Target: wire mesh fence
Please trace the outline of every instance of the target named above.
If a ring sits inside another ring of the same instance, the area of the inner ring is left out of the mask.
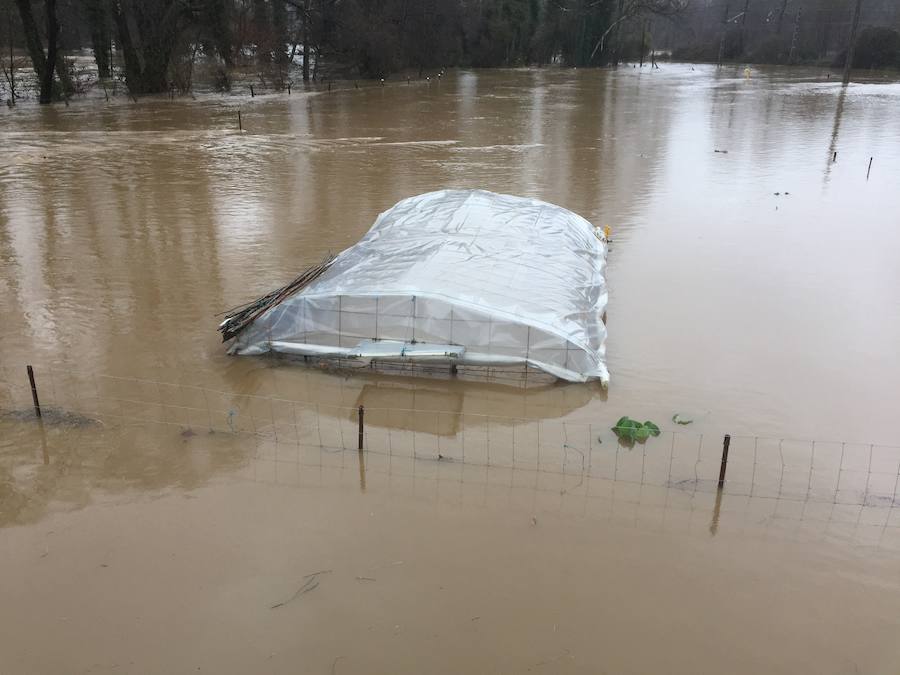
[[[316,451],[364,451],[370,468],[377,466],[381,456],[390,460],[414,460],[598,479],[624,484],[668,487],[692,494],[715,492],[721,464],[723,437],[681,429],[667,430],[643,443],[622,444],[610,430],[611,424],[549,419],[509,417],[456,410],[337,405],[226,391],[209,387],[43,367],[35,369],[40,404],[47,424],[101,423],[116,426],[140,425],[173,430],[204,430],[229,437],[253,439],[258,447],[270,447],[276,457],[291,447]],[[897,505],[900,476],[900,446],[739,436],[731,436],[724,493],[754,498],[894,509]],[[23,367],[16,372],[0,367],[0,408],[21,420],[31,416],[32,392]]]

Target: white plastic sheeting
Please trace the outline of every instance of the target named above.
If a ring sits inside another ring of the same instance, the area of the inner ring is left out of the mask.
[[[599,380],[606,386],[604,313],[608,298],[605,284],[606,238],[583,218],[563,208],[537,200],[474,190],[442,190],[405,199],[380,215],[371,229],[357,244],[341,252],[327,271],[301,291],[263,313],[235,339],[231,353],[256,355],[270,350],[301,355],[393,361],[415,360],[503,366],[527,364],[569,381]]]

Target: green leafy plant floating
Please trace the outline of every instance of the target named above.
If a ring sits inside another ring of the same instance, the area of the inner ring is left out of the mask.
[[[642,443],[651,437],[658,437],[661,433],[659,427],[654,423],[650,421],[646,421],[642,423],[623,415],[612,429],[621,442],[631,443],[636,442]]]

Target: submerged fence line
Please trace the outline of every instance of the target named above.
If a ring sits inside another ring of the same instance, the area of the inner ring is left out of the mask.
[[[729,499],[724,504],[722,491],[685,491],[673,485],[648,485],[581,474],[525,471],[515,467],[471,466],[430,462],[417,468],[417,463],[370,462],[370,455],[349,451],[335,453],[319,448],[309,448],[298,452],[295,460],[257,456],[239,477],[254,482],[291,486],[323,486],[334,480],[358,483],[362,492],[372,485],[371,478],[386,480],[390,490],[404,489],[417,496],[428,496],[437,501],[448,501],[448,492],[455,492],[451,501],[487,504],[499,501],[522,506],[524,497],[528,499],[530,513],[551,511],[604,520],[643,529],[671,530],[673,521],[690,531],[702,530],[714,536],[723,520],[729,529],[748,527],[781,533],[852,537],[881,549],[900,551],[900,511],[888,508],[833,502],[820,502],[784,497],[736,495],[725,492]],[[517,472],[528,476],[527,482],[516,478]],[[424,495],[421,485],[431,494]]]
[[[663,431],[659,437],[635,444],[621,444],[606,424],[552,419],[537,419],[438,409],[312,403],[282,397],[239,393],[197,385],[45,368],[37,369],[35,390],[23,367],[17,379],[8,366],[0,370],[0,407],[9,402],[22,411],[43,406],[45,424],[55,424],[63,410],[70,421],[73,413],[101,421],[158,425],[183,429],[200,429],[254,438],[260,443],[363,451],[368,454],[432,460],[594,477],[645,485],[667,485],[690,491],[710,491],[719,485],[729,494],[876,506],[900,506],[900,446],[738,435],[727,435],[727,473],[720,484],[725,468],[722,437],[681,429]]]

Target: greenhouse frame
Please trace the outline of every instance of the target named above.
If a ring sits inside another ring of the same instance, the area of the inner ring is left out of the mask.
[[[497,194],[481,190],[441,190],[405,199],[383,213],[360,241],[288,285],[228,316],[219,327],[226,337],[236,336],[229,352],[245,356],[273,352],[309,357],[356,360],[363,364],[389,362],[536,368],[564,380],[580,382],[595,380],[607,385],[609,377],[605,362],[606,236],[585,219],[561,207],[534,199]]]

